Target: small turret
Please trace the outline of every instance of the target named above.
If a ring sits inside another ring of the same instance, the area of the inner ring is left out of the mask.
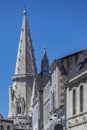
[[[46,48],[44,48],[44,52],[43,57],[41,63],[41,74],[46,75],[50,74],[49,73],[49,63],[47,55]]]

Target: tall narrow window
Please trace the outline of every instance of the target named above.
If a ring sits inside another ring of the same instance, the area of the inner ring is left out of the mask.
[[[50,105],[51,111],[54,109],[54,92],[51,92],[50,100],[51,104],[50,103],[51,107]]]
[[[7,130],[10,130],[10,126],[7,126]]]
[[[5,126],[1,125],[1,130],[4,130],[4,127]]]
[[[80,112],[83,112],[83,85],[81,85],[80,88]]]
[[[73,93],[73,115],[76,114],[76,90],[74,88]]]

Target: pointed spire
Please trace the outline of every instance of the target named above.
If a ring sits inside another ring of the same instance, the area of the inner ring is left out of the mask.
[[[44,47],[44,56],[46,53],[46,47]]]
[[[24,14],[22,26],[20,38],[19,43],[18,53],[17,58],[15,72],[16,76],[18,74],[35,74],[37,73],[35,60],[33,46],[32,47],[32,42],[30,34],[30,32],[28,24],[27,17],[26,12],[27,14],[26,8],[24,8]]]
[[[49,63],[47,55],[46,48],[44,46],[44,51],[42,60],[41,65],[41,73],[44,74],[49,74]]]
[[[46,47],[44,47],[43,59],[46,58],[47,60],[47,56]]]

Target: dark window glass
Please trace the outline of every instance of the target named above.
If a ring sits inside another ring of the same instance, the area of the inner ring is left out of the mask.
[[[76,114],[76,90],[74,88],[73,93],[73,115]]]
[[[10,130],[10,126],[7,126],[7,130]]]
[[[81,84],[80,89],[80,112],[84,111],[83,110],[83,86]]]
[[[1,125],[1,130],[4,130],[4,127],[5,126]]]

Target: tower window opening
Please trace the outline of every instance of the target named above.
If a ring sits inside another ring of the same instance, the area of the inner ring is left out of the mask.
[[[83,112],[83,85],[81,85],[80,88],[80,112]]]
[[[73,93],[73,115],[77,114],[76,113],[76,90],[74,88]]]

